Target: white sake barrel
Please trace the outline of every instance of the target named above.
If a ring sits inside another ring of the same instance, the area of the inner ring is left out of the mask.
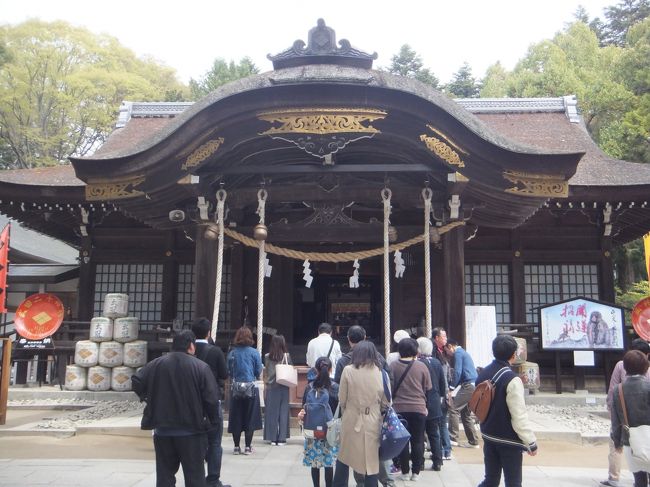
[[[138,340],[130,342],[124,344],[124,358],[123,362],[124,366],[136,368],[143,366],[147,363],[147,342],[142,340]]]
[[[87,389],[91,391],[109,391],[111,384],[111,369],[106,367],[99,366],[89,367],[87,374]]]
[[[525,388],[535,390],[539,389],[541,384],[541,380],[539,370],[539,366],[537,363],[529,362],[524,362],[524,363],[516,365],[514,367],[517,374],[521,379]]]
[[[513,337],[517,343],[518,347],[515,353],[515,359],[513,364],[524,364],[527,360],[527,342],[525,338]]]
[[[75,343],[75,354],[74,361],[77,366],[89,367],[97,365],[98,361],[98,344],[89,340],[83,340]]]
[[[139,319],[136,317],[123,317],[114,319],[113,332],[113,340],[118,342],[125,343],[137,340],[139,328]]]
[[[105,295],[103,311],[103,316],[110,318],[124,317],[128,315],[128,294],[110,293]]]
[[[120,366],[112,369],[111,388],[115,391],[121,392],[128,391],[132,391],[132,385],[131,376],[135,373],[135,369],[128,367]]]
[[[98,342],[111,341],[113,333],[113,322],[110,318],[104,317],[95,317],[91,319],[90,328],[89,339],[94,342]]]
[[[85,389],[86,385],[86,381],[87,369],[83,367],[76,365],[66,365],[65,383],[64,388],[71,391],[80,391]]]
[[[110,368],[120,366],[123,364],[123,344],[113,341],[108,342],[102,342],[99,346],[99,356],[98,361],[99,365]]]

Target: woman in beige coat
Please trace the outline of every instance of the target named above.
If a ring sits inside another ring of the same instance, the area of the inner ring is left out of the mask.
[[[390,405],[384,394],[381,368],[375,346],[370,341],[362,341],[353,348],[351,364],[343,370],[339,392],[339,402],[342,413],[341,442],[333,485],[335,487],[347,487],[349,468],[365,476],[364,487],[376,487],[379,468],[379,455],[380,433],[383,416],[382,412]]]

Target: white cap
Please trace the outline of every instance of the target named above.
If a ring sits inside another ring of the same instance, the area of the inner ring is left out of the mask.
[[[399,343],[402,339],[411,337],[410,336],[410,335],[407,331],[403,330],[398,330],[393,334],[393,339],[395,343]]]

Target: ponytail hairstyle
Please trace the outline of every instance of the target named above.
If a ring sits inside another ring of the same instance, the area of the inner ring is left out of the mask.
[[[332,361],[327,357],[321,357],[317,359],[314,369],[315,369],[317,373],[317,378],[312,382],[312,387],[316,389],[329,389],[331,386],[330,371],[332,367]]]

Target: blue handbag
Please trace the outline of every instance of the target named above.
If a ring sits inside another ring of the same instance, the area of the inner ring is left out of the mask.
[[[399,456],[402,451],[410,439],[411,435],[404,425],[402,420],[390,405],[385,412],[381,427],[379,457],[383,461]],[[382,375],[384,392],[388,400],[392,403],[392,397],[387,384],[388,380],[386,372],[382,371]]]

